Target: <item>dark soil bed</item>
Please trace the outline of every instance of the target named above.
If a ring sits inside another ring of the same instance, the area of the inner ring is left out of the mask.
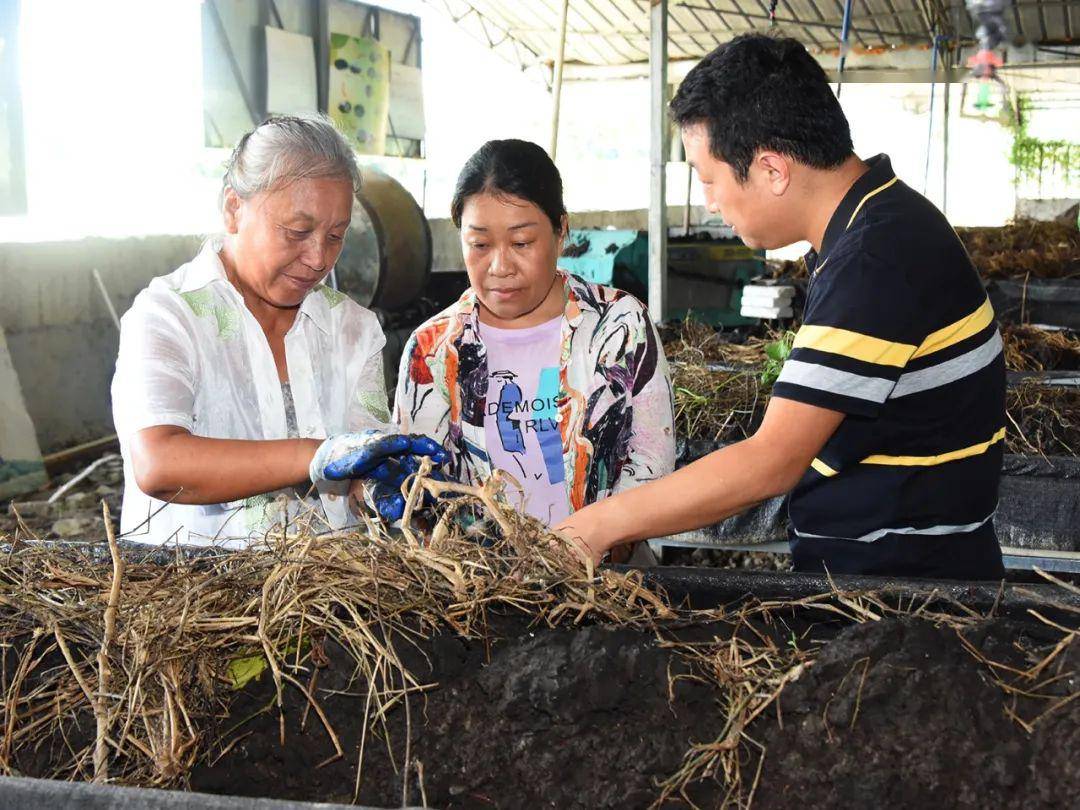
[[[462,808],[491,807],[646,807],[658,796],[657,784],[676,772],[691,740],[704,742],[717,732],[713,688],[690,680],[676,682],[669,702],[669,667],[674,674],[687,669],[651,635],[631,629],[593,626],[574,630],[524,629],[510,639],[487,644],[440,636],[409,655],[414,671],[439,685],[395,710],[383,738],[368,734],[359,803],[378,806],[419,805]],[[217,764],[196,769],[190,787],[216,793],[349,802],[353,796],[365,684],[353,683],[342,651],[331,651],[317,681],[318,698],[351,758],[318,766],[335,752],[326,733],[312,713],[303,732],[297,728],[305,700],[295,692],[286,698],[286,747],[280,747],[277,710],[264,711],[230,737],[247,734]],[[261,711],[274,700],[271,683],[249,686],[230,714],[230,720]],[[407,726],[411,728],[409,755],[417,765],[402,773]],[[699,628],[682,634],[703,637],[706,631]]]
[[[784,721],[759,723],[754,729],[767,752],[756,805],[763,808],[842,807],[1065,807],[1075,800],[1080,775],[1070,752],[1070,740],[1076,741],[1080,712],[1074,702],[1028,736],[1006,713],[1001,690],[958,641],[956,631],[916,619],[905,618],[847,628],[828,646],[805,676],[788,687],[779,699],[778,714]],[[1032,629],[1006,620],[984,623],[967,632],[970,642],[991,656],[1008,656]],[[1080,658],[1074,652],[1069,665],[1075,690]]]
[[[740,601],[720,613],[684,613],[651,629],[593,624],[574,628],[530,627],[524,614],[489,613],[488,635],[468,641],[448,632],[397,646],[397,656],[423,687],[391,708],[374,732],[363,721],[369,683],[343,648],[326,638],[303,651],[311,673],[301,679],[340,741],[344,756],[337,758],[327,728],[298,687],[285,685],[283,713],[277,711],[273,681],[267,671],[237,692],[218,687],[229,712],[208,718],[209,699],[190,706],[202,736],[198,763],[175,781],[202,792],[314,801],[353,802],[359,748],[364,744],[364,768],[357,798],[362,805],[449,808],[647,808],[669,789],[662,807],[723,807],[729,799],[761,808],[1064,807],[1074,803],[1080,777],[1074,758],[1080,730],[1080,661],[1075,608],[1038,601],[1046,622],[1006,598],[972,602],[994,618],[983,618],[953,602],[948,589],[929,595],[874,597],[852,591],[829,600],[801,597],[770,602]],[[46,777],[69,752],[94,739],[94,719],[80,710],[48,739],[2,752],[8,773]],[[755,697],[778,693],[746,727],[729,725],[733,705],[749,700],[747,687]],[[3,654],[3,691],[11,690],[22,651],[12,647]],[[38,675],[64,663],[54,653],[27,670],[23,689],[33,691]],[[746,679],[763,658],[780,680]],[[722,770],[725,764],[742,778],[735,795]],[[723,575],[715,572],[711,589],[724,594]],[[158,728],[162,717],[139,720]]]
[[[489,646],[444,638],[422,645],[438,688],[396,711],[389,724],[391,745],[399,765],[404,757],[405,726],[411,720],[411,757],[423,765],[408,772],[408,786],[391,764],[385,740],[368,737],[360,801],[374,805],[426,804],[433,807],[633,808],[650,806],[658,794],[658,783],[674,774],[690,744],[710,742],[722,734],[725,718],[713,689],[698,681],[669,679],[687,666],[651,634],[633,630],[590,627],[576,630],[535,630]],[[1063,807],[1073,800],[1080,774],[1068,754],[1080,731],[1080,705],[1075,701],[1058,709],[1030,735],[1006,713],[1014,707],[989,670],[962,646],[957,631],[919,618],[894,618],[853,626],[811,621],[807,615],[792,612],[785,624],[764,629],[796,648],[825,644],[814,664],[782,692],[779,703],[752,723],[747,734],[766,750],[763,760],[751,744],[742,759],[745,785],[757,783],[752,805],[764,808],[845,807]],[[279,747],[277,711],[262,712],[231,736],[244,735],[216,765],[200,768],[192,775],[192,788],[214,792],[344,801],[352,799],[356,763],[342,760],[318,767],[334,751],[314,715],[298,730],[304,700],[294,693],[287,699],[285,748]],[[363,683],[352,683],[332,652],[329,666],[320,671],[316,692],[347,751],[357,751]],[[1023,649],[1052,639],[1037,624],[997,618],[964,631],[975,648],[987,656],[1020,664]],[[231,714],[230,722],[268,706],[274,696],[268,682],[249,687]],[[703,807],[721,806],[725,792],[720,781],[709,778],[691,785],[688,796]],[[726,630],[715,625],[674,632],[684,640],[698,640]],[[1078,656],[1065,662],[1073,674],[1059,683],[1059,695],[1076,691]]]

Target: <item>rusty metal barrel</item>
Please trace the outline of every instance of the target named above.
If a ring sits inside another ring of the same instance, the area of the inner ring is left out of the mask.
[[[425,215],[411,194],[396,180],[377,170],[366,167],[362,170],[362,185],[354,205],[352,224],[347,234],[344,247],[336,265],[336,278],[339,289],[365,307],[377,307],[391,312],[407,305],[420,296],[429,279],[432,265],[432,242],[430,228]]]

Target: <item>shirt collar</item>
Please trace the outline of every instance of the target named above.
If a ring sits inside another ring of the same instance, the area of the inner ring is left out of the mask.
[[[823,257],[827,257],[838,239],[848,228],[857,212],[861,210],[864,203],[874,191],[896,179],[888,156],[883,153],[865,160],[870,169],[856,180],[846,194],[833,214],[826,229],[819,254]]]
[[[206,240],[196,257],[189,263],[179,290],[180,293],[187,293],[199,290],[216,281],[228,282],[224,267],[219,255],[223,242],[222,237],[213,237]]]
[[[564,316],[571,326],[577,326],[583,316],[578,297],[574,289],[574,281],[572,276],[561,268],[556,268],[556,274],[561,280],[563,287],[564,303]],[[471,285],[461,296],[458,301],[457,315],[466,318],[471,317],[475,312],[477,304],[477,296]]]
[[[238,303],[243,307],[242,298],[229,281],[219,254],[223,244],[222,238],[218,236],[207,240],[195,258],[189,265],[179,292],[186,293],[197,291],[215,282],[224,282],[237,296]],[[323,283],[315,286],[308,292],[300,306],[299,313],[306,316],[323,332],[329,334],[330,330],[330,320],[331,298],[342,294],[334,291]]]

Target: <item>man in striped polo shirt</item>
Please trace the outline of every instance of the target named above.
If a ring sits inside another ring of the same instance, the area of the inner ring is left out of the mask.
[[[559,527],[597,560],[613,545],[692,529],[718,521],[770,497],[790,491],[791,547],[797,570],[988,579],[1004,574],[993,524],[1005,433],[1005,373],[1000,334],[980,279],[950,224],[931,203],[897,179],[885,155],[862,161],[854,154],[848,124],[820,66],[796,40],[748,34],[719,47],[688,74],[670,106],[688,154],[703,184],[709,211],[720,213],[750,247],[773,249],[804,240],[814,247],[806,259],[811,273],[803,324],[776,385],[761,428],[752,438],[714,453],[665,478],[599,502],[572,515]]]

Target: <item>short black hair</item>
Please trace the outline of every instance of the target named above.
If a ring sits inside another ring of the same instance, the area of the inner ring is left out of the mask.
[[[515,196],[533,203],[546,214],[557,234],[562,228],[562,218],[567,214],[563,199],[563,186],[560,173],[554,163],[542,147],[532,142],[516,139],[487,141],[470,157],[459,174],[451,204],[451,218],[455,226],[460,228],[463,209],[468,198],[480,192]]]
[[[670,104],[670,117],[681,129],[702,123],[708,132],[711,155],[731,166],[737,178],[745,183],[754,157],[761,149],[773,150],[814,168],[828,169],[837,167],[854,153],[849,124],[821,66],[797,40],[760,34],[741,35],[715,49],[686,75]]]

